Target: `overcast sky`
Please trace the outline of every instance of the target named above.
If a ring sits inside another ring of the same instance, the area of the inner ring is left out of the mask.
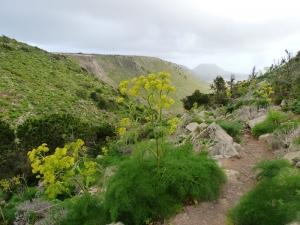
[[[0,33],[11,38],[36,46],[51,52],[75,52],[109,54],[154,56],[166,60],[187,66],[192,69],[201,63],[213,63],[228,71],[249,74],[254,65],[261,69],[272,64],[273,59],[278,59],[285,55],[284,49],[297,53],[300,48],[300,21],[299,0],[269,0],[147,0],[0,0]]]

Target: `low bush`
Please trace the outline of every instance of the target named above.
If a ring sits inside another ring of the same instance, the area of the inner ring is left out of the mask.
[[[227,225],[281,225],[296,221],[299,221],[300,203],[299,205],[300,197],[300,193],[299,191],[300,185],[299,181],[300,177],[300,170],[292,168],[290,163],[282,159],[277,159],[273,161],[266,160],[258,164],[255,168],[261,170],[258,176],[260,182],[247,194],[243,196],[238,204],[228,211],[227,215],[228,221]]]
[[[233,106],[227,106],[226,109],[225,115],[229,114],[227,113],[231,114],[235,109],[235,107]]]
[[[263,108],[267,108],[269,106],[269,102],[267,100],[263,99],[264,100],[258,100],[256,103],[258,109]]]
[[[238,122],[237,121],[233,122],[217,121],[216,123],[224,129],[227,133],[228,134],[232,137],[234,137],[239,134],[241,129],[242,129],[242,125]]]
[[[282,114],[277,111],[271,111],[267,116],[267,118],[262,122],[257,124],[252,128],[251,133],[255,138],[258,138],[260,135],[268,133],[272,133],[275,130],[280,127],[280,123],[284,122],[292,117],[289,115]]]
[[[14,131],[7,122],[3,121],[0,117],[0,179],[8,176],[12,173],[11,166],[12,164],[15,159],[16,153],[14,144],[15,136]]]
[[[198,122],[196,123],[200,124],[204,121],[199,117],[196,117],[192,118],[191,122]]]
[[[214,160],[210,159],[205,154],[195,155],[194,156],[192,146],[188,144],[179,147],[175,147],[170,144],[165,148],[165,155],[162,160],[160,169],[158,169],[155,161],[151,155],[145,153],[144,159],[140,162],[132,158],[122,162],[117,172],[109,181],[105,198],[106,200],[106,209],[108,210],[113,221],[120,221],[127,225],[135,224],[138,225],[148,223],[152,221],[168,218],[181,209],[181,204],[187,200],[212,200],[217,199],[221,191],[221,185],[225,182],[226,178],[224,173]]]
[[[71,199],[66,200],[63,202],[59,202],[59,204],[51,209],[51,213],[45,221],[48,221],[48,224],[61,224],[84,225],[93,225],[97,224],[102,225],[109,223],[109,216],[103,207],[103,198],[98,195],[81,195],[83,196],[78,196]]]
[[[291,108],[292,112],[298,115],[300,114],[300,98],[299,98],[293,102],[291,106]]]
[[[52,153],[56,147],[63,147],[64,144],[75,140],[79,138],[85,140],[87,145],[94,142],[96,138],[96,134],[91,124],[86,123],[81,121],[80,119],[69,114],[50,114],[52,115],[47,115],[42,118],[31,118],[27,119],[24,123],[18,126],[17,131],[17,136],[20,140],[20,144],[26,152],[44,143],[47,143],[50,149],[50,153]]]
[[[181,100],[183,104],[184,109],[189,110],[193,108],[193,104],[196,103],[199,105],[197,106],[207,105],[209,104],[211,100],[212,94],[204,94],[199,91],[200,90],[195,90],[193,94],[189,96],[187,96],[183,99],[181,99]]]
[[[282,97],[284,96],[277,96],[274,100],[274,104],[279,105],[280,105],[284,98]]]

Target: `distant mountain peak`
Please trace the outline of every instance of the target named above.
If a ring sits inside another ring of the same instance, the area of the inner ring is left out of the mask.
[[[195,67],[192,71],[202,79],[202,80],[207,81],[211,81],[217,77],[217,76],[221,76],[225,79],[230,79],[231,74],[234,74],[238,80],[242,80],[240,79],[248,76],[246,74],[230,72],[226,71],[217,65],[213,63],[202,63]]]

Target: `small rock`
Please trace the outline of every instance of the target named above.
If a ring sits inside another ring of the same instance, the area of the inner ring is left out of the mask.
[[[258,117],[249,121],[248,124],[249,125],[251,129],[257,124],[264,121],[266,119],[266,115],[264,116]]]
[[[297,162],[295,165],[295,167],[300,168],[300,162]]]
[[[267,134],[260,135],[258,139],[260,140],[264,140],[266,142],[270,144],[273,138],[274,138],[274,134],[267,133]]]
[[[285,157],[282,157],[288,160],[289,160],[293,165],[295,161],[293,161],[294,158],[299,157],[300,157],[300,151],[295,151],[297,152],[290,152],[283,156]]]
[[[233,181],[237,181],[237,180],[239,173],[239,172],[233,170],[229,170],[225,169],[224,171],[228,178],[228,180]]]
[[[292,161],[296,162],[300,162],[300,156],[297,156],[293,158],[292,157]]]

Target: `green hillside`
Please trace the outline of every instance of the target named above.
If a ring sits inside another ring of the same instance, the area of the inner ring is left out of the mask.
[[[16,125],[21,123],[31,116],[42,116],[46,114],[61,113],[67,113],[79,116],[87,121],[96,122],[103,119],[110,121],[114,120],[120,108],[115,102],[119,95],[118,90],[118,83],[125,79],[129,79],[142,74],[157,73],[161,71],[170,73],[172,83],[177,89],[176,94],[172,96],[176,102],[172,112],[178,113],[183,111],[181,99],[198,89],[205,93],[209,92],[209,85],[201,80],[193,74],[183,69],[179,66],[173,63],[164,61],[158,58],[135,56],[97,55],[71,54],[59,54],[49,53],[37,47],[33,47],[10,38],[3,36],[0,39],[0,96],[0,107],[1,117],[12,125]],[[95,98],[90,98],[92,94]]]
[[[114,118],[111,108],[116,107],[115,101],[119,94],[116,89],[102,81],[77,63],[63,55],[53,54],[47,52],[36,47],[33,47],[4,36],[0,39],[0,107],[1,117],[13,125],[21,123],[29,116],[42,116],[46,114],[63,113],[75,114],[85,120],[96,122],[103,118],[107,120]],[[100,103],[91,98],[92,93],[100,98]]]
[[[152,73],[156,74],[159,72],[167,72],[171,74],[172,85],[176,86],[176,93],[172,96],[175,101],[174,111],[178,112],[182,112],[182,104],[180,100],[186,96],[192,94],[197,89],[204,93],[208,93],[210,90],[209,84],[203,81],[194,74],[182,68],[178,65],[155,57],[135,56],[111,55],[98,55],[94,54],[90,55],[84,54],[66,54],[69,56],[81,64],[81,65],[104,81],[105,81],[116,87],[120,82],[120,81],[142,75],[146,75]]]

